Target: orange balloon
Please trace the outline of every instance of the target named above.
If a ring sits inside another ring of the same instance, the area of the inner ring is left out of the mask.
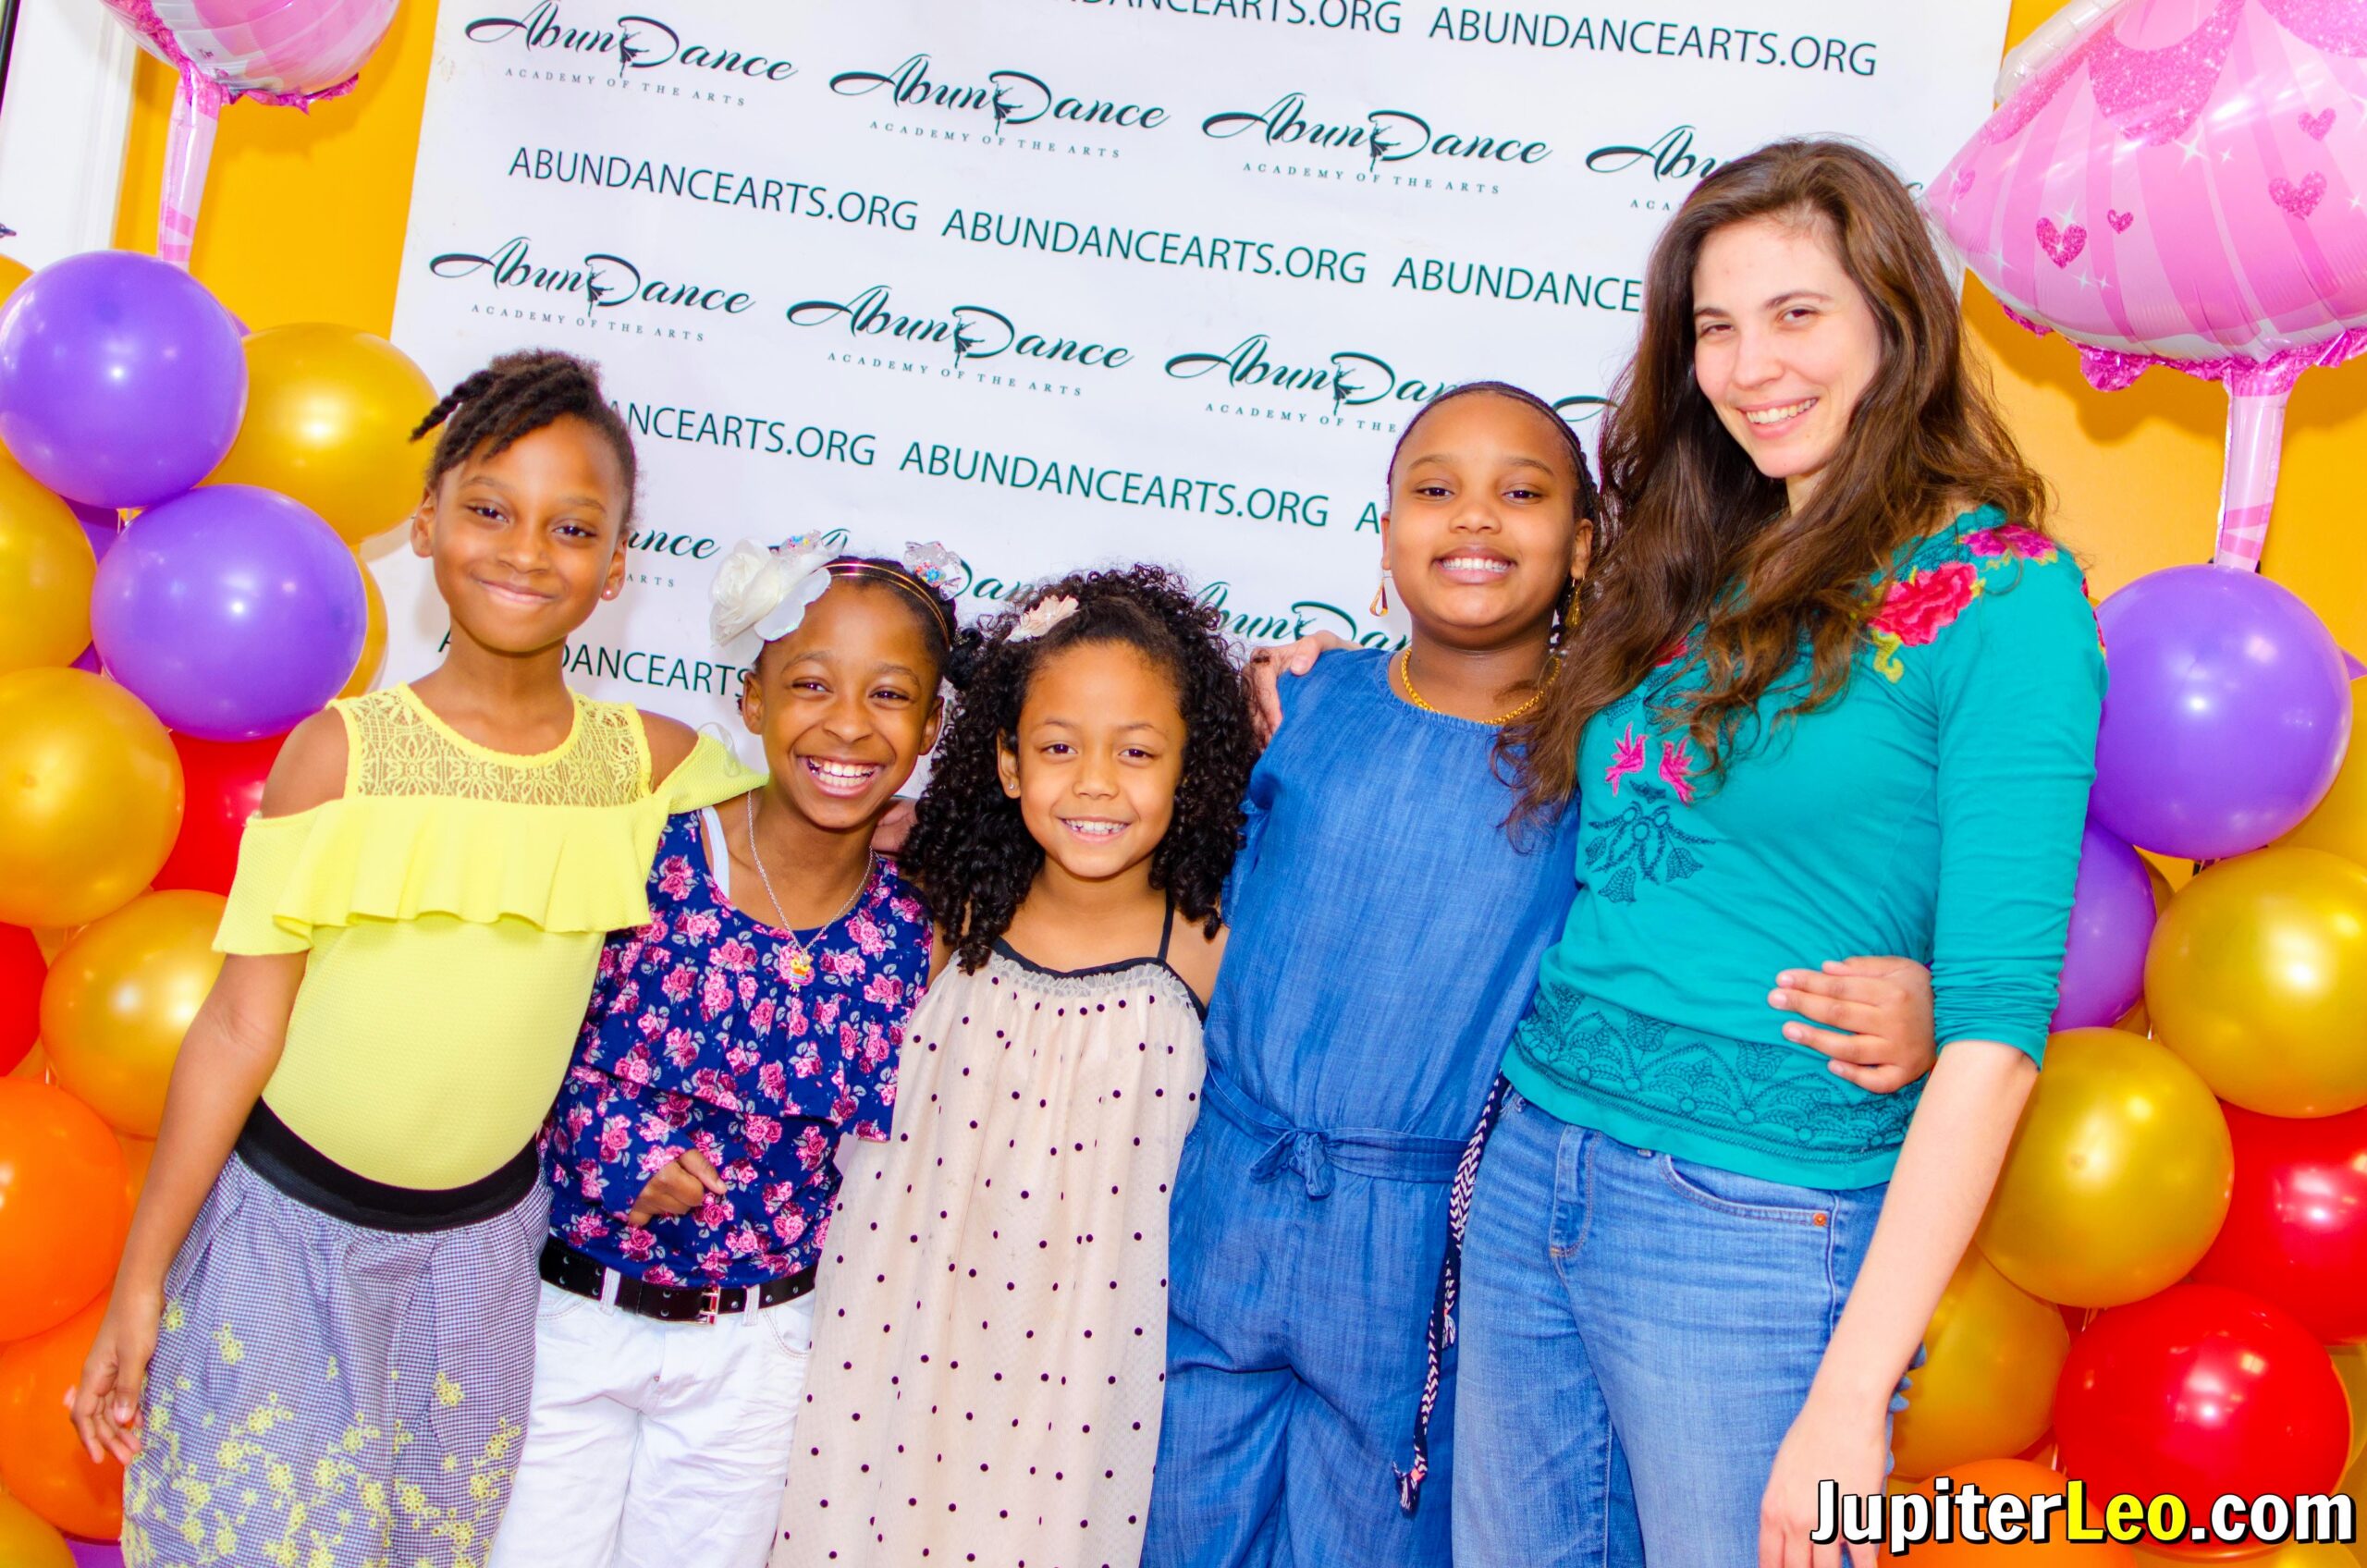
[[[373,573],[364,563],[361,572],[365,590],[366,612],[364,641],[353,672],[338,693],[338,697],[354,697],[368,692],[384,665],[387,632],[387,619],[385,601]]]
[[[211,946],[227,901],[217,893],[185,889],[147,893],[84,928],[56,957],[42,992],[42,1032],[58,1083],[125,1133],[152,1139],[159,1131],[170,1072],[184,1035],[219,972],[223,959]]]
[[[96,1300],[62,1324],[0,1350],[0,1477],[14,1494],[45,1520],[71,1535],[111,1541],[120,1534],[123,1468],[111,1455],[93,1464],[67,1417],[69,1402],[104,1312],[106,1302]]]
[[[2006,1280],[1974,1249],[1968,1247],[1942,1296],[1925,1335],[1926,1365],[1908,1373],[1907,1408],[1894,1418],[1892,1446],[1896,1474],[1922,1477],[1984,1456],[2021,1452],[2044,1438],[2049,1429],[2055,1386],[2071,1336],[2057,1308],[2025,1292]]]
[[[437,400],[437,390],[420,368],[394,345],[374,335],[327,324],[294,324],[254,332],[242,340],[249,375],[248,404],[235,442],[207,483],[256,484],[293,497],[324,518],[350,544],[396,527],[421,500],[427,448],[411,439],[411,431]]]
[[[69,666],[91,641],[90,608],[96,559],[90,542],[71,510],[6,456],[0,454],[0,674],[26,668]]]
[[[2158,1044],[2116,1029],[2081,1029],[2054,1035],[1977,1237],[1981,1252],[2007,1280],[2042,1300],[2089,1306],[2116,1306],[2149,1296],[2180,1280],[2209,1249],[2230,1206],[2233,1173],[2233,1144],[2219,1104],[2195,1071]]]
[[[39,926],[79,925],[120,907],[144,888],[163,864],[179,831],[183,802],[182,766],[166,729],[140,701],[113,681],[76,669],[36,668],[0,675],[0,923]]]
[[[31,1509],[4,1492],[0,1492],[0,1568],[75,1568],[73,1554],[62,1536]]]
[[[95,1114],[60,1089],[17,1079],[0,1080],[0,1341],[18,1339],[57,1325],[105,1288],[112,1275],[128,1224],[122,1156],[111,1133]]]
[[[117,1142],[124,1158],[126,1171],[125,1190],[128,1205],[136,1211],[153,1160],[155,1146],[154,1140],[131,1137],[117,1133]]]
[[[2049,1515],[2051,1539],[2044,1543],[1932,1542],[1916,1545],[1904,1562],[1923,1568],[2128,1568],[2136,1560],[2130,1546],[2117,1542],[2075,1543],[2063,1539],[2067,1516],[2059,1509]],[[1946,1473],[1959,1495],[1968,1486],[1977,1486],[1984,1495],[2066,1495],[2069,1478],[2042,1465],[2022,1459],[1988,1459],[1953,1466]],[[1916,1489],[1932,1496],[1934,1483],[1927,1481]]]

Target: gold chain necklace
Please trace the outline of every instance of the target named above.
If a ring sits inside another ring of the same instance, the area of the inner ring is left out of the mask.
[[[1522,717],[1537,706],[1545,695],[1559,669],[1559,660],[1549,655],[1546,669],[1536,690],[1526,701],[1502,716],[1485,722],[1499,727]],[[1442,712],[1423,698],[1411,680],[1410,671],[1411,646],[1399,655],[1397,674],[1413,704],[1423,711],[1436,714]]]
[[[743,798],[751,857],[780,926],[777,927],[787,937],[791,951],[788,962],[789,976],[798,986],[810,983],[815,972],[815,962],[806,944],[789,925],[785,910],[771,884],[757,841],[754,790]],[[869,886],[877,864],[875,855],[867,861],[866,869],[845,906],[816,933],[817,937],[851,912]]]

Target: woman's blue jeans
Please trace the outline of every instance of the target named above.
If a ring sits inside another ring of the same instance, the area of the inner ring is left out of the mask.
[[[1803,1403],[1869,1246],[1886,1187],[1817,1192],[1715,1170],[1563,1122],[1514,1093],[1487,1148],[1474,1194],[1463,1254],[1453,1534],[1460,1568],[1757,1568],[1760,1507],[1776,1451]]]

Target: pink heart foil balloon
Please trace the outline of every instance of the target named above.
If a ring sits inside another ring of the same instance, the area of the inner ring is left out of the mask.
[[[2226,384],[2232,400],[2219,560],[2256,567],[2273,497],[2284,399],[2300,374],[2367,350],[2367,0],[2120,0],[2075,7],[2080,14],[2033,57],[2008,61],[2006,100],[1927,190],[1929,213],[2016,321],[2073,339],[2091,384],[2116,390],[2156,363]]]
[[[352,90],[361,67],[378,47],[392,22],[399,0],[101,0],[151,51],[177,69],[182,79],[171,127],[159,227],[158,254],[186,267],[218,114],[224,104],[244,95],[264,104],[301,108]]]

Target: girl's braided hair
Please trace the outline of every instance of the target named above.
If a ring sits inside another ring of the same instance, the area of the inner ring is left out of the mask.
[[[529,435],[570,415],[586,422],[607,441],[619,460],[626,486],[626,510],[619,526],[629,524],[637,481],[637,464],[631,432],[603,395],[595,364],[557,350],[533,349],[500,355],[457,385],[427,413],[411,434],[414,441],[441,427],[425,475],[424,487],[431,492],[445,474],[473,455],[494,457]]]
[[[1050,657],[1085,643],[1118,643],[1138,651],[1171,679],[1186,727],[1184,755],[1169,830],[1150,856],[1150,884],[1170,893],[1182,913],[1213,935],[1220,927],[1219,898],[1242,839],[1244,793],[1257,753],[1248,696],[1216,607],[1198,601],[1180,576],[1159,567],[1140,565],[1123,570],[1082,573],[1035,587],[986,626],[986,643],[946,729],[900,864],[926,897],[965,973],[977,970],[1009,926],[1045,858],[998,775],[997,745],[1015,735],[1031,678]],[[1047,598],[1073,597],[1078,608],[1038,637],[1012,641],[1019,612]]]

